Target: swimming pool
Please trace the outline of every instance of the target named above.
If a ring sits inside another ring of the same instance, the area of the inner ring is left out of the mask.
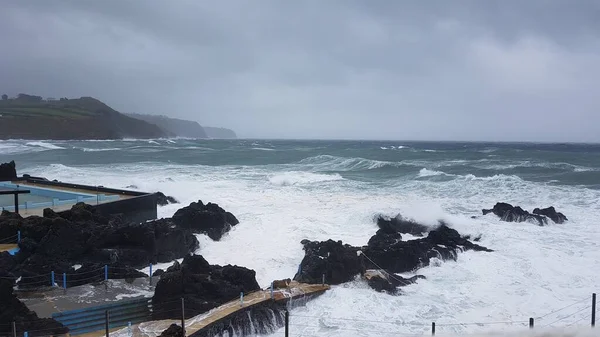
[[[63,190],[47,188],[25,184],[16,184],[9,182],[0,182],[0,187],[8,189],[16,189],[29,190],[30,194],[23,194],[19,195],[19,204],[18,206],[20,210],[35,209],[68,205],[74,204],[80,202],[88,203],[93,205],[106,202],[119,200],[119,195],[108,195],[101,193],[93,194],[70,190]],[[0,210],[14,211],[14,197],[11,195],[0,195]]]

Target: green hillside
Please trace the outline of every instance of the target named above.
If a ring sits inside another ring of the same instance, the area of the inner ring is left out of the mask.
[[[172,136],[168,132],[164,131],[154,124],[126,116],[116,111],[100,101],[91,97],[83,97],[76,99],[45,100],[38,96],[20,94],[15,98],[10,99],[4,95],[0,101],[0,139],[110,139],[133,138],[158,138]]]

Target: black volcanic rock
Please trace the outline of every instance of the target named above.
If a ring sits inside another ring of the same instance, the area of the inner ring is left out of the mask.
[[[155,193],[157,196],[157,205],[162,206],[166,206],[164,205],[179,203],[175,198],[171,196],[167,196],[161,192],[157,192]]]
[[[413,271],[419,268],[429,265],[431,258],[438,258],[444,260],[457,260],[457,252],[466,250],[485,251],[491,251],[491,250],[473,243],[463,237],[455,230],[442,223],[438,228],[430,231],[428,236],[421,239],[405,241],[399,241],[394,237],[394,241],[390,240],[390,236],[396,236],[398,234],[386,234],[378,231],[369,241],[368,246],[362,251],[370,260],[366,261],[367,268],[372,269],[385,269],[392,273],[400,273]]]
[[[12,161],[8,163],[4,163],[0,164],[0,181],[11,181],[16,179],[17,178],[16,165],[14,161]]]
[[[321,283],[323,274],[327,284],[338,284],[350,281],[358,274],[364,274],[366,269],[372,269],[385,270],[389,273],[400,273],[413,271],[430,264],[431,259],[436,258],[443,260],[456,260],[458,252],[469,250],[491,252],[491,250],[473,243],[441,221],[439,227],[430,231],[427,237],[414,240],[403,241],[400,233],[385,229],[379,229],[375,235],[369,239],[368,246],[360,247],[355,247],[331,240],[320,242],[303,240],[305,255],[294,278],[296,281],[315,284]],[[381,280],[375,280],[373,286],[385,288]],[[394,283],[386,287],[395,288]]]
[[[323,276],[325,276],[325,283],[335,285],[350,281],[357,275],[365,271],[361,266],[361,261],[358,254],[359,248],[344,244],[340,241],[327,240],[322,242],[303,240],[302,243],[304,247],[305,256],[301,262],[299,269],[294,278],[295,281],[313,284],[318,284],[323,282]]]
[[[381,275],[372,276],[368,281],[368,285],[375,290],[379,292],[385,292],[392,295],[395,295],[399,293],[398,288],[404,286],[416,283],[418,279],[425,279],[425,277],[421,275],[417,275],[410,278],[404,278],[398,275],[393,274],[386,272],[382,272]]]
[[[74,263],[85,266],[78,272],[86,271],[88,265],[92,268],[99,266],[109,265],[109,278],[117,278],[124,275],[135,276],[134,268],[144,267],[151,263],[168,262],[184,257],[197,249],[199,244],[191,230],[179,227],[168,218],[140,223],[123,222],[119,216],[105,217],[98,213],[93,206],[78,204],[68,211],[57,213],[46,209],[44,213],[47,217],[32,216],[25,218],[7,212],[0,214],[0,235],[8,237],[21,231],[22,240],[19,244],[20,250],[15,256],[18,264],[13,267],[11,272],[16,275],[27,275],[31,277],[31,285],[37,282],[36,274],[47,280],[47,276],[52,270],[56,273],[79,274],[73,268]],[[121,268],[125,273],[118,273],[116,268]],[[28,282],[24,279],[19,285],[24,285]],[[73,277],[73,281],[79,280]]]
[[[492,213],[499,217],[500,217],[501,221],[512,222],[535,222],[540,226],[544,226],[547,222],[547,218],[544,216],[536,214],[532,214],[518,206],[513,206],[507,203],[498,203],[491,209],[483,209],[482,211],[483,215],[488,215],[486,214]]]
[[[23,336],[24,331],[28,331],[30,337],[43,336],[49,336],[69,333],[69,329],[53,319],[49,318],[39,318],[35,312],[29,310],[26,305],[19,300],[14,293],[12,283],[0,278],[0,336],[12,336],[12,322],[16,323],[17,336]]]
[[[247,294],[260,289],[255,277],[255,272],[247,268],[229,265],[225,266],[211,265],[200,255],[185,256],[182,263],[174,263],[166,272],[162,274],[156,286],[154,295],[152,299],[153,311],[153,319],[179,318],[181,305],[180,298],[184,298],[185,304],[185,316],[190,317],[200,314],[239,297],[241,292]]]
[[[410,234],[416,236],[422,236],[430,230],[428,226],[418,223],[412,220],[403,218],[399,213],[398,215],[392,218],[382,215],[377,216],[376,220],[377,224],[381,230],[387,233],[395,233]]]
[[[189,229],[196,233],[206,234],[212,239],[217,241],[234,226],[240,223],[235,216],[229,212],[227,212],[216,204],[210,203],[204,205],[202,201],[198,201],[190,204],[190,205],[180,209],[173,215],[172,219],[174,223],[183,228]]]
[[[175,324],[171,324],[167,329],[163,331],[159,337],[183,337],[183,328],[179,325]]]
[[[557,212],[553,206],[550,206],[550,207],[542,209],[538,208],[533,209],[533,214],[541,215],[545,216],[549,218],[554,222],[558,224],[561,224],[568,220],[566,216],[563,213]]]

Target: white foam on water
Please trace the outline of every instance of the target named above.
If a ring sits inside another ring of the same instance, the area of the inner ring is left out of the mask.
[[[119,151],[123,149],[119,148],[82,148],[80,149],[84,152],[97,152],[114,151]]]
[[[40,141],[36,141],[34,142],[30,142],[26,143],[27,146],[38,147],[50,150],[60,149],[64,149],[66,148],[55,145],[51,143]]]
[[[446,175],[446,173],[439,171],[434,170],[430,170],[426,168],[422,168],[419,172],[417,176],[420,177],[426,177],[442,175]]]
[[[283,186],[300,185],[320,183],[324,182],[342,180],[344,179],[338,174],[319,174],[307,172],[293,171],[295,172],[285,172],[276,174],[269,176],[268,180],[274,185]]]
[[[253,147],[250,149],[261,151],[276,151],[275,149],[269,148],[257,147]]]
[[[531,317],[544,317],[536,320],[536,326],[562,327],[583,324],[590,313],[591,293],[600,290],[600,192],[594,190],[529,182],[514,176],[499,175],[491,177],[463,176],[449,181],[407,180],[385,187],[306,172],[274,172],[265,167],[220,167],[171,165],[140,163],[133,165],[113,165],[110,170],[100,166],[70,167],[56,165],[34,168],[29,173],[58,180],[116,187],[135,185],[142,191],[161,191],[178,199],[181,203],[158,208],[160,217],[170,216],[179,208],[199,199],[216,203],[236,216],[241,222],[217,243],[201,234],[199,252],[212,264],[234,264],[254,269],[260,286],[266,287],[273,279],[293,277],[304,254],[300,241],[335,239],[353,245],[364,245],[377,229],[373,221],[374,214],[402,215],[430,224],[442,218],[463,234],[482,235],[480,244],[496,251],[490,253],[468,252],[458,254],[458,262],[447,261],[416,271],[428,278],[403,288],[404,295],[395,297],[375,292],[359,281],[338,286],[300,308],[292,310],[293,324],[309,326],[293,327],[292,335],[319,336],[378,336],[390,334],[428,334],[432,320],[436,322],[438,335],[446,336],[503,331],[499,336],[541,336],[539,328],[531,333],[525,323],[510,324],[506,322],[525,322]],[[505,223],[490,215],[471,220],[470,215],[481,215],[481,208],[491,208],[498,201],[511,202],[529,210],[552,205],[569,217],[569,223],[542,227],[526,223]],[[556,330],[546,336],[592,336],[583,328],[577,334],[567,335]],[[319,158],[313,158],[311,164],[318,165]],[[566,309],[551,313],[574,303],[578,303]],[[504,322],[500,324],[459,324]],[[331,158],[321,158],[331,164]]]

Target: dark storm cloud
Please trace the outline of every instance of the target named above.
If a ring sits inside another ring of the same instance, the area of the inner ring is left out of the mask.
[[[202,124],[232,127],[243,137],[343,138],[600,141],[597,89],[600,83],[600,14],[598,2],[589,0],[469,1],[201,1],[185,0],[78,1],[3,1],[0,13],[0,91],[12,94],[27,92],[54,97],[92,95],[121,111],[161,114],[197,120]]]

